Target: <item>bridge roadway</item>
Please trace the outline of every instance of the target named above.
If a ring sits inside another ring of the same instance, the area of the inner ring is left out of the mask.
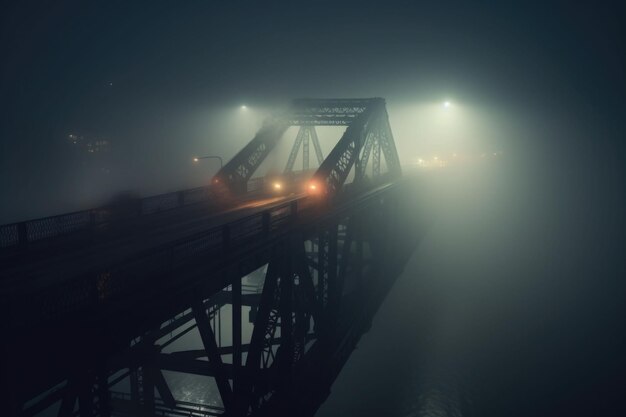
[[[40,323],[32,324],[22,316],[29,316],[28,309],[37,310],[41,304],[39,296],[58,292],[64,282],[128,261],[195,238],[226,224],[233,224],[286,207],[291,210],[297,206],[298,224],[314,224],[324,218],[341,212],[390,188],[392,184],[387,183],[374,188],[362,195],[355,196],[347,192],[345,199],[332,206],[329,212],[324,211],[315,197],[301,194],[284,197],[265,197],[241,202],[234,207],[217,213],[202,203],[149,216],[127,234],[106,239],[49,256],[41,256],[32,261],[4,268],[0,294],[4,300],[10,300],[11,311],[5,311],[6,358],[16,354],[29,360],[18,364],[9,362],[4,366],[17,366],[5,375],[21,375],[20,381],[10,380],[20,397],[27,399],[62,381],[67,375],[86,367],[92,368],[95,361],[108,361],[118,352],[127,348],[130,337],[182,311],[190,292],[197,291],[197,284],[158,284],[159,280],[149,281],[151,286],[131,287],[132,293],[125,292],[121,303],[116,302],[97,314],[77,309],[74,313],[64,314],[60,320],[53,319]],[[212,276],[205,297],[228,284],[228,278],[218,269],[238,261],[241,251],[232,245],[227,256],[231,260],[220,259],[221,266],[215,271],[215,260],[200,267],[193,264],[185,270],[175,273],[177,280],[185,276],[207,278],[207,272]],[[267,261],[263,253],[253,265],[243,266],[251,271]],[[290,222],[281,224],[269,237],[278,236],[289,227]],[[267,242],[252,236],[259,242],[257,251],[266,252]],[[295,218],[295,213],[290,211],[289,218]],[[247,241],[243,246],[255,245]],[[71,292],[69,299],[75,298]]]
[[[120,230],[98,236],[62,251],[44,251],[35,254],[25,262],[20,262],[16,264],[6,263],[4,267],[0,267],[0,294],[17,294],[40,290],[50,286],[57,285],[69,278],[98,269],[105,269],[139,254],[150,251],[174,241],[183,240],[200,232],[250,216],[294,201],[305,202],[303,194],[285,196],[260,196],[239,201],[229,208],[217,211],[210,204],[201,203],[147,216]]]

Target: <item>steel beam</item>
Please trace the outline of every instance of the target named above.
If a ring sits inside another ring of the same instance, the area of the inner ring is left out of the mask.
[[[217,347],[214,333],[212,329],[207,315],[203,305],[202,300],[196,299],[192,308],[197,325],[209,362],[214,364],[219,371],[215,378],[225,409],[229,411],[232,404],[232,390],[227,376],[223,370],[223,363]]]

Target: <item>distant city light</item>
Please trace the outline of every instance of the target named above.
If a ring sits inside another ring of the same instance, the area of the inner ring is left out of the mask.
[[[68,140],[79,149],[84,152],[93,154],[99,152],[105,152],[109,151],[110,147],[110,141],[101,137],[88,135],[82,135],[71,133],[67,135]]]

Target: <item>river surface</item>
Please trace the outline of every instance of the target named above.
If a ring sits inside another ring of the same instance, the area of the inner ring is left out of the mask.
[[[608,186],[598,187],[581,172],[571,174],[555,170],[549,178],[542,177],[550,168],[534,173],[502,162],[467,171],[432,173],[426,194],[432,201],[428,231],[377,314],[370,331],[362,339],[333,386],[329,397],[316,416],[382,416],[395,417],[424,416],[497,416],[626,415],[626,380],[624,323],[626,298],[623,284],[624,264],[620,246],[615,244],[623,223],[621,210],[606,193]]]

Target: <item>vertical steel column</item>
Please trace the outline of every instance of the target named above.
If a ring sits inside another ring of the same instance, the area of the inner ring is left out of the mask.
[[[232,331],[233,353],[233,359],[232,359],[234,375],[233,382],[233,388],[235,401],[237,401],[241,387],[240,374],[242,359],[242,290],[241,277],[234,275],[233,277],[231,294],[232,296]]]
[[[237,408],[233,414],[237,416],[247,414],[248,407],[251,403],[254,408],[256,404],[256,399],[254,391],[254,381],[259,375],[265,340],[270,322],[270,315],[274,307],[278,277],[278,267],[277,256],[273,255],[268,266],[266,274],[255,320],[245,367],[247,378],[242,382],[241,396],[241,400],[235,405]]]
[[[192,308],[194,316],[196,320],[197,327],[201,337],[205,351],[209,360],[216,368],[216,374],[215,378],[222,400],[226,412],[230,412],[232,401],[232,390],[227,376],[224,371],[223,363],[219,352],[217,346],[214,333],[212,329],[207,315],[202,300],[196,299],[193,304]]]
[[[280,279],[280,299],[279,303],[280,325],[280,335],[281,337],[279,365],[283,373],[281,380],[285,381],[290,372],[293,355],[293,284],[292,245],[290,241],[286,246],[284,256],[282,260]]]
[[[295,142],[292,148],[286,165],[284,171],[285,174],[293,171],[293,168],[298,152],[304,136],[306,136],[306,127],[302,126],[299,130],[296,137]]]
[[[311,140],[313,144],[317,159],[318,163],[318,165],[321,165],[323,161],[324,160],[322,151],[316,131],[315,126],[310,126],[309,128],[310,130]]]

